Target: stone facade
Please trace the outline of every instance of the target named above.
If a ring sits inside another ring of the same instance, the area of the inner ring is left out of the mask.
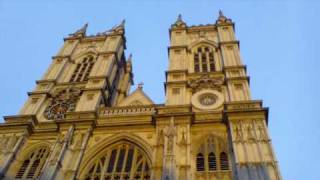
[[[220,12],[217,21],[213,24],[194,26],[188,26],[180,16],[170,29],[169,63],[165,85],[166,99],[165,104],[155,104],[143,91],[142,83],[130,94],[130,87],[133,83],[131,54],[126,60],[125,55],[126,44],[124,22],[107,31],[90,36],[86,34],[87,24],[64,39],[64,45],[53,59],[52,63],[41,80],[36,81],[37,85],[33,91],[28,93],[29,97],[18,115],[4,117],[5,123],[0,124],[0,174],[3,179],[79,179],[134,180],[138,179],[185,180],[280,180],[281,178],[267,129],[268,109],[262,106],[262,101],[250,99],[249,78],[246,74],[246,67],[242,64],[239,51],[239,42],[235,39],[233,22]]]

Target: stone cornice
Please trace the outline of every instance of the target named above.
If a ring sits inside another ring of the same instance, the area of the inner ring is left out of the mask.
[[[250,86],[250,78],[251,77],[247,76],[242,77],[244,76],[240,77],[232,77],[226,78],[226,81],[237,81],[246,80]]]
[[[56,84],[56,80],[54,79],[44,79],[42,80],[38,80],[37,79],[36,84],[47,83],[51,83]]]
[[[227,70],[242,69],[244,69],[246,73],[247,69],[247,66],[245,65],[235,65],[231,66],[223,66],[223,70],[221,70],[225,72]]]
[[[267,107],[263,107],[262,105],[262,101],[260,100],[249,100],[247,101],[241,101],[225,103],[224,108],[224,113],[223,111],[224,116],[223,120],[227,120],[233,116],[234,116],[239,119],[241,115],[242,116],[264,116],[267,125],[268,123],[268,113],[269,109]]]
[[[32,133],[35,127],[38,123],[38,121],[35,114],[34,116],[33,114],[31,115],[20,115],[8,116],[4,116],[5,123],[1,123],[0,125],[0,129],[9,127],[16,128],[23,130],[27,130],[29,134]]]

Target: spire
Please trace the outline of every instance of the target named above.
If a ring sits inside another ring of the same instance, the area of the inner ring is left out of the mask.
[[[86,31],[88,26],[88,24],[87,22],[84,26],[75,32],[71,34],[68,35],[70,36],[85,36],[86,35]]]
[[[182,16],[183,15],[179,14],[175,23],[174,24],[173,23],[171,27],[173,28],[178,27],[186,27],[187,26],[186,23],[182,20]]]
[[[225,17],[223,14],[222,10],[219,10],[219,19],[221,17]]]
[[[231,23],[232,23],[232,20],[228,18],[223,14],[222,10],[219,10],[219,16],[217,20],[216,19],[216,24]]]
[[[133,62],[132,61],[132,54],[130,53],[128,58],[127,61],[129,63]]]
[[[183,22],[182,19],[182,15],[180,13],[177,18],[177,22]]]
[[[115,26],[108,31],[109,32],[119,32],[124,30],[125,26],[125,19],[123,19],[120,24]]]

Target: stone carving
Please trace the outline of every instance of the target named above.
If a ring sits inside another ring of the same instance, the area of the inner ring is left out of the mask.
[[[234,133],[235,139],[235,141],[242,141],[243,139],[243,135],[241,125],[241,123],[237,124],[234,124],[234,129],[235,135]]]
[[[269,139],[265,128],[264,128],[262,120],[260,120],[254,119],[256,120],[244,121],[240,121],[236,123],[233,124],[233,131],[234,141],[239,142],[245,142],[243,141],[249,142],[262,141],[266,141]]]
[[[192,89],[193,92],[200,91],[198,90],[204,89],[208,89],[220,87],[223,83],[223,81],[219,79],[215,79],[211,78],[207,73],[199,78],[195,79],[189,81],[188,84]]]
[[[52,100],[50,104],[46,109],[44,113],[45,117],[50,120],[60,120],[65,119],[65,116],[67,112],[71,112],[75,110],[75,106],[79,96],[80,96],[81,92],[80,89],[70,88],[69,89],[65,89],[57,93],[52,95],[53,96]]]
[[[165,134],[167,138],[167,154],[171,154],[173,153],[174,143],[174,139],[176,135],[176,129],[174,125],[174,121],[173,116],[170,121],[169,127],[168,125],[165,129]]]
[[[14,148],[19,138],[19,137],[15,135],[17,134],[10,134],[9,136],[5,135],[2,136],[0,140],[0,146],[1,144],[0,151],[3,153],[7,153],[11,152]]]
[[[163,130],[160,130],[159,134],[158,135],[158,145],[163,145],[164,143],[164,135]]]
[[[187,139],[184,128],[182,131],[180,143],[179,141],[180,146],[181,145],[187,145]]]
[[[72,143],[72,149],[77,149],[81,148],[84,136],[84,134],[80,133],[76,133],[73,138]]]
[[[149,113],[155,113],[155,107],[143,107],[129,106],[131,107],[120,108],[114,107],[116,108],[110,108],[102,109],[100,112],[100,114],[109,116],[122,115],[140,114]]]

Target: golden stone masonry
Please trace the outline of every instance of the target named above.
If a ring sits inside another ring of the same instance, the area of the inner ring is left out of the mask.
[[[246,73],[246,67],[242,64],[239,51],[239,42],[235,39],[233,22],[221,13],[214,24],[188,26],[180,15],[170,29],[170,45],[168,49],[169,65],[166,75],[165,89],[166,99],[164,104],[156,104],[144,93],[142,83],[130,95],[130,88],[133,83],[132,56],[125,57],[126,42],[124,22],[107,31],[93,35],[86,35],[87,24],[64,39],[64,45],[53,59],[52,63],[42,78],[36,82],[35,90],[28,93],[29,97],[17,116],[4,116],[5,123],[0,124],[0,174],[2,179],[37,179],[124,180],[282,180],[273,150],[267,128],[268,109],[262,106],[262,101],[250,99],[249,78]]]

